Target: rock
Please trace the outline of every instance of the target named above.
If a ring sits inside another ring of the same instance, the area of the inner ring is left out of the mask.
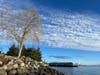
[[[0,59],[0,67],[4,66],[4,65],[8,64],[9,60],[7,58],[4,58]]]
[[[18,68],[18,64],[14,64],[13,67],[14,69]]]
[[[0,59],[3,59],[5,56],[5,54],[0,54]]]
[[[10,60],[6,58],[5,58],[2,60],[4,65],[8,64],[8,63]]]
[[[38,63],[39,62],[35,61],[35,64],[38,65]]]
[[[2,69],[7,70],[7,68],[8,70],[7,65],[4,65],[2,68]]]
[[[34,61],[33,61],[29,64],[33,66],[35,63]]]
[[[0,62],[0,67],[4,66],[3,65],[3,62],[1,60]]]
[[[27,75],[38,75],[36,74],[37,72],[36,73],[37,69],[36,71],[32,68],[29,68],[27,73],[29,74]]]
[[[16,75],[17,73],[18,72],[14,69],[9,71],[8,70],[8,75]]]
[[[24,57],[19,59],[17,58],[10,59],[10,61],[7,60],[9,59],[4,59],[0,60],[0,64],[2,65],[0,68],[1,69],[3,70],[0,70],[0,75],[64,75],[64,74],[57,71],[48,67],[46,63],[43,62],[39,62],[34,60],[29,57],[24,58],[26,57]],[[5,64],[3,61],[3,60],[7,62]]]
[[[24,62],[20,59],[16,59],[16,63],[20,65],[20,63],[22,63]]]
[[[22,69],[22,68],[18,69],[17,70],[17,74],[20,75],[26,75],[27,73],[27,69],[25,68]]]
[[[28,68],[30,66],[27,64],[24,66]]]
[[[23,67],[26,65],[23,63],[21,63],[20,66]]]
[[[7,72],[5,70],[1,69],[0,70],[0,75],[7,75]]]
[[[28,63],[29,63],[33,61],[30,57],[26,57],[25,60],[26,65]]]
[[[25,56],[23,56],[22,55],[21,60],[25,61]]]
[[[34,64],[33,67],[36,69],[38,69],[38,66]]]
[[[14,64],[12,59],[11,61],[9,61],[7,65],[13,65]]]
[[[7,64],[7,69],[9,70],[13,69],[13,64],[9,64],[8,66]]]

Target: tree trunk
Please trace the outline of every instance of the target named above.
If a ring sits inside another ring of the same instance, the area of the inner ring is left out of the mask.
[[[22,53],[23,46],[23,42],[22,40],[19,44],[19,49],[18,58],[20,58]]]
[[[22,57],[21,56],[23,45],[25,38],[29,30],[30,24],[30,23],[33,18],[28,22],[26,22],[24,30],[21,38],[19,42],[19,51],[18,58]]]

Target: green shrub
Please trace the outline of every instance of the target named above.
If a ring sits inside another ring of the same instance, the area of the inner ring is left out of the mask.
[[[23,46],[22,53],[21,55],[24,56],[29,57],[35,60],[40,61],[41,61],[42,55],[40,49],[40,48],[35,49],[37,48],[25,48],[25,46]],[[6,55],[17,56],[18,56],[18,52],[19,50],[17,49],[19,48],[14,45],[12,45],[9,49],[9,50],[6,54]]]

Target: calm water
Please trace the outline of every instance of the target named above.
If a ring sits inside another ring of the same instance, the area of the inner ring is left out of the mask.
[[[51,67],[61,72],[68,73],[71,75],[100,75],[100,67]]]

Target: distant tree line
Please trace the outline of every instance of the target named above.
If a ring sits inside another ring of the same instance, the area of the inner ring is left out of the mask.
[[[40,49],[40,48],[35,49],[37,48],[27,48],[24,46],[23,45],[22,54],[20,55],[24,56],[29,57],[35,60],[40,61],[41,61],[42,55]],[[7,53],[6,54],[6,55],[17,56],[18,56],[19,50],[19,48],[14,45],[12,45],[9,49]]]

